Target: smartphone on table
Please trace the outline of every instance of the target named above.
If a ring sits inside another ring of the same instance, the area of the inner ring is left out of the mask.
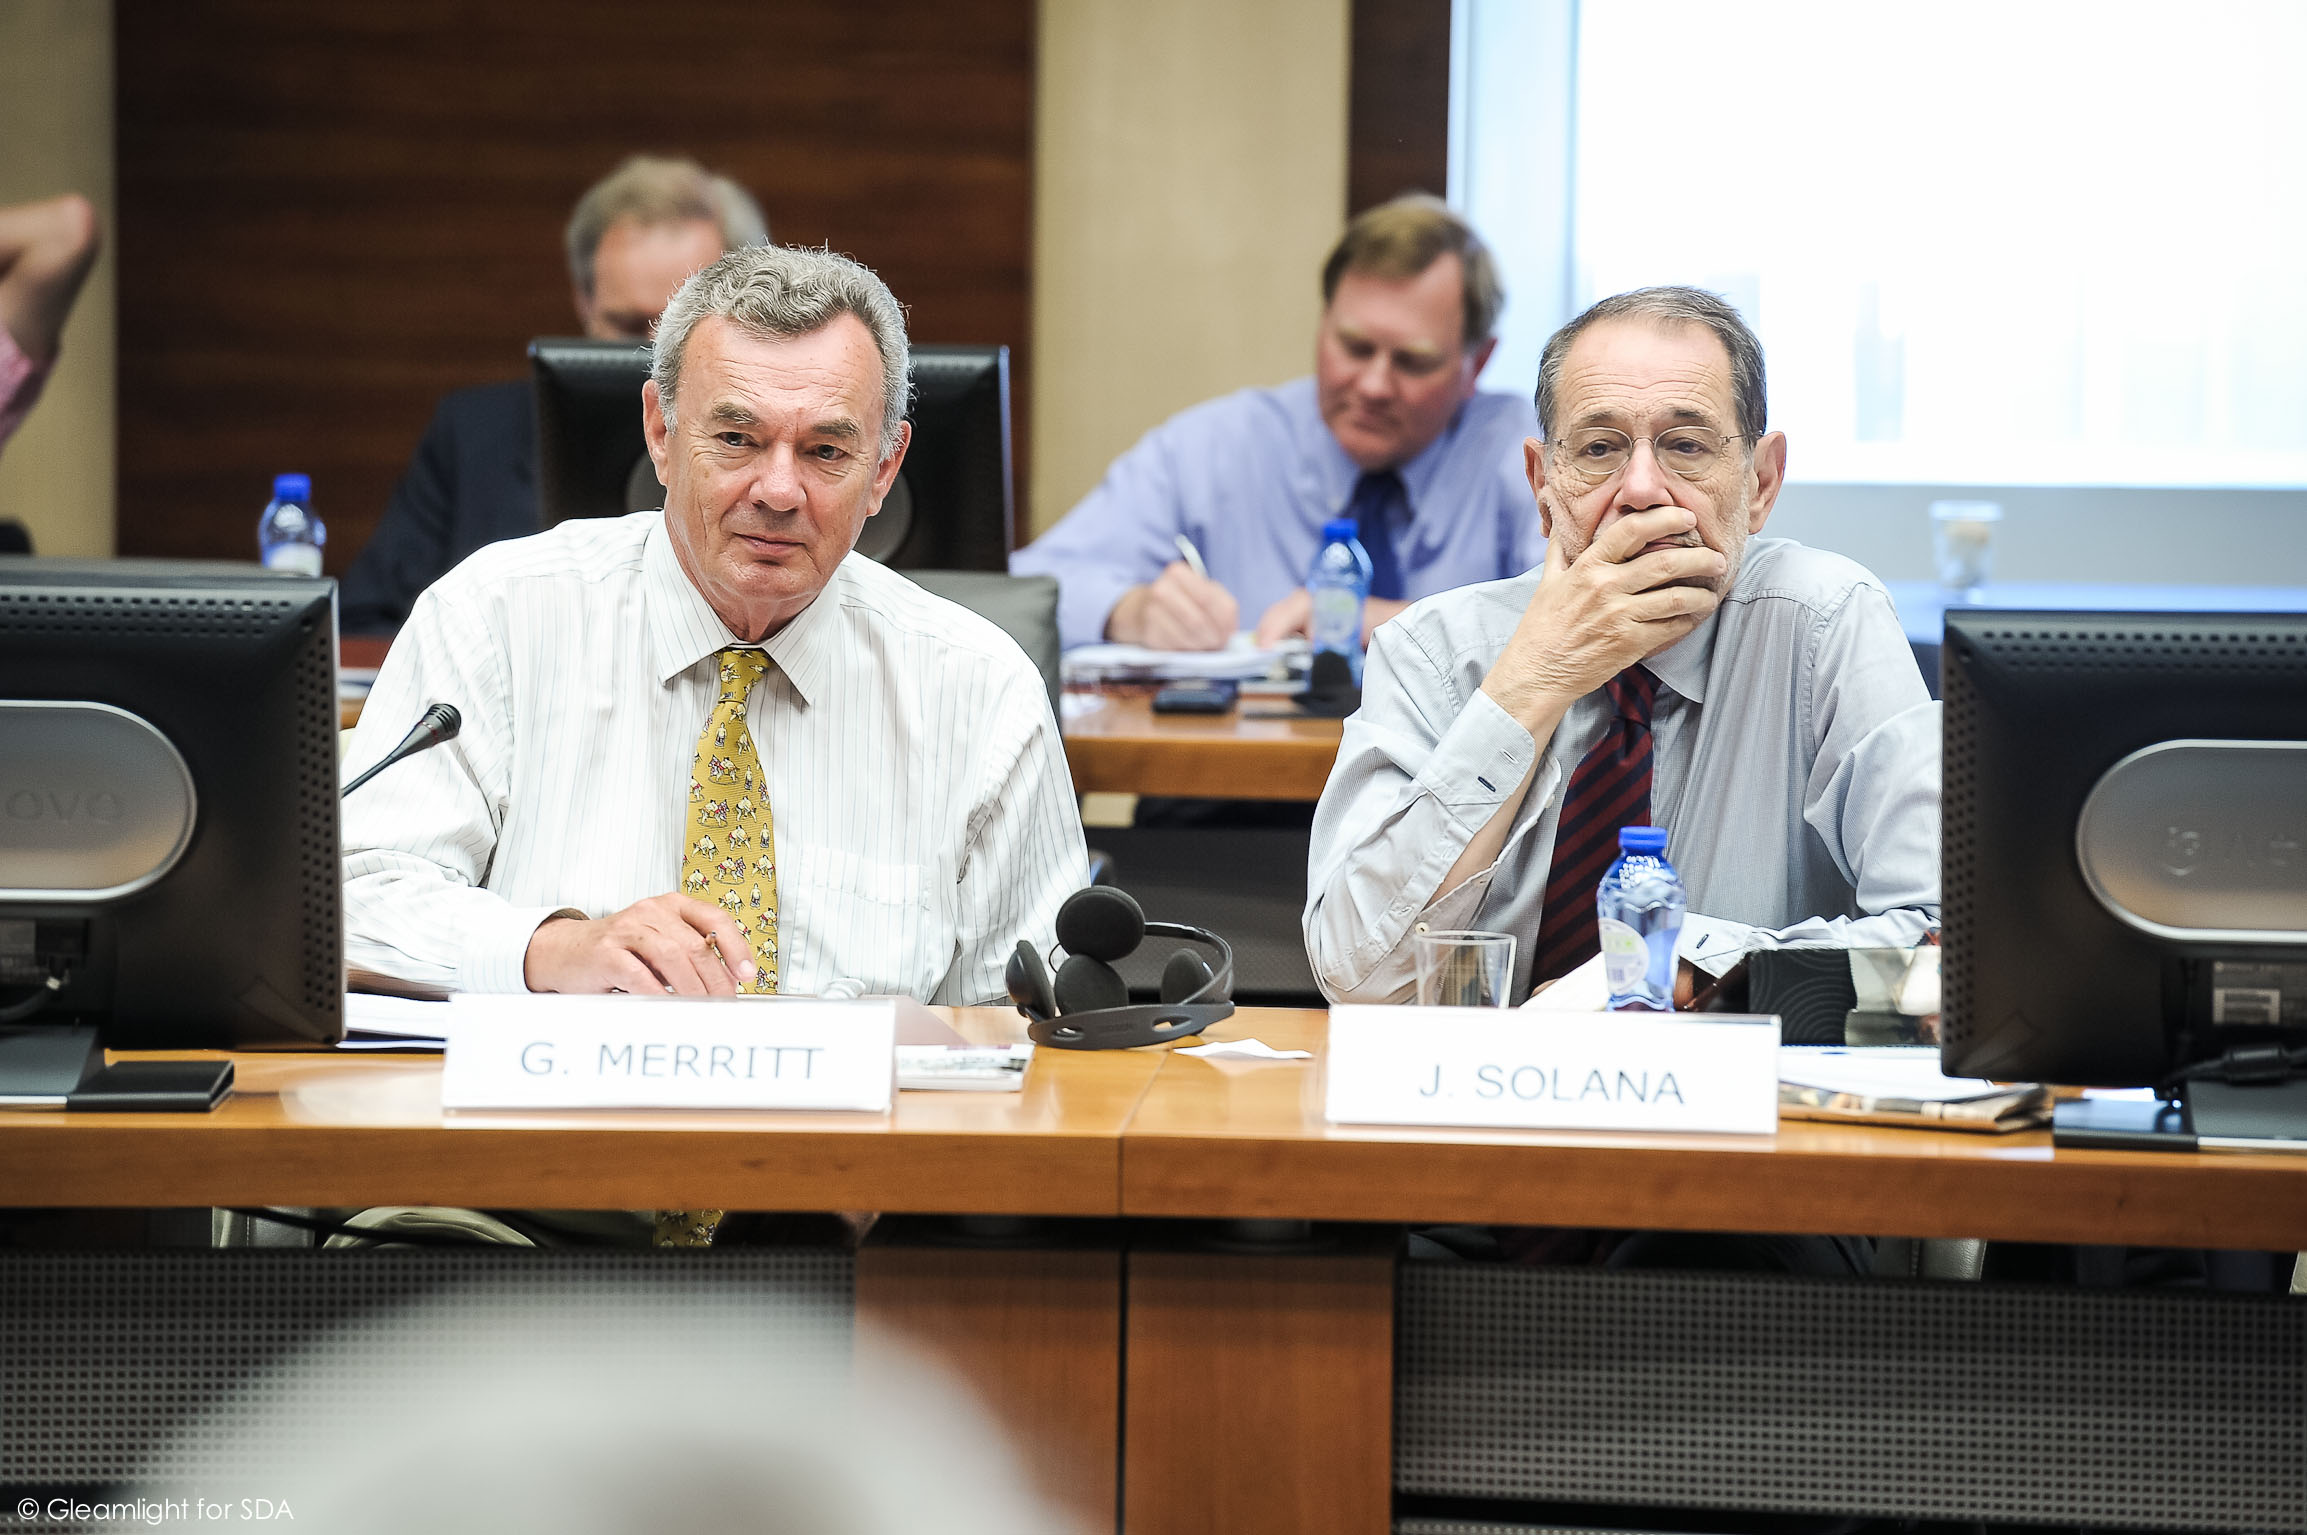
[[[1154,713],[1194,713],[1213,714],[1226,712],[1234,707],[1238,693],[1238,683],[1228,680],[1176,681],[1165,685],[1153,695],[1151,706]]]

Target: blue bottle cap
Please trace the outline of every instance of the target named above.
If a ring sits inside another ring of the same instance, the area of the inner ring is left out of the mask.
[[[1621,829],[1619,835],[1619,844],[1622,851],[1627,852],[1654,855],[1663,853],[1667,844],[1667,834],[1665,829],[1653,826],[1628,826]]]
[[[311,494],[311,481],[308,473],[283,473],[276,476],[273,489],[273,500],[291,502],[300,506],[309,506]]]
[[[1323,529],[1323,543],[1353,540],[1358,537],[1358,524],[1353,518],[1333,518],[1326,522]]]

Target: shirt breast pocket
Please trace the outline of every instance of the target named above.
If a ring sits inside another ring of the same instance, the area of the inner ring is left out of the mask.
[[[927,999],[950,967],[954,930],[932,870],[922,865],[878,862],[841,848],[799,845],[779,850],[779,929],[785,969],[780,988],[788,992],[820,993],[840,978],[856,980],[866,994],[905,994]]]

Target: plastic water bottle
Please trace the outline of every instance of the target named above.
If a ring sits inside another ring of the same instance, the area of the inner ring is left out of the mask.
[[[312,513],[310,476],[298,472],[277,475],[272,496],[259,519],[258,538],[261,561],[266,568],[288,574],[319,576],[322,572],[322,551],[327,536],[324,524]]]
[[[1311,598],[1310,643],[1313,652],[1333,651],[1347,658],[1358,684],[1362,665],[1362,619],[1373,573],[1370,558],[1356,536],[1358,524],[1350,517],[1328,520],[1323,529],[1324,544],[1316,556],[1306,584]]]
[[[1620,858],[1604,873],[1597,890],[1598,932],[1612,1010],[1672,1011],[1674,1004],[1677,941],[1687,907],[1686,893],[1677,873],[1664,857],[1667,835],[1663,827],[1629,826],[1619,832]]]

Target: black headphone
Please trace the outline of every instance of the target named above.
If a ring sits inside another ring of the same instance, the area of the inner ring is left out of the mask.
[[[1131,1047],[1191,1036],[1232,1014],[1233,953],[1227,941],[1199,926],[1147,921],[1136,899],[1112,886],[1092,886],[1067,897],[1056,917],[1054,933],[1067,955],[1052,977],[1039,952],[1021,939],[1004,969],[1008,996],[1030,1022],[1029,1035],[1037,1045],[1083,1050]],[[1127,986],[1111,963],[1133,952],[1147,934],[1188,939],[1214,948],[1218,960],[1215,967],[1192,949],[1175,950],[1163,968],[1159,1004],[1130,1005]]]

